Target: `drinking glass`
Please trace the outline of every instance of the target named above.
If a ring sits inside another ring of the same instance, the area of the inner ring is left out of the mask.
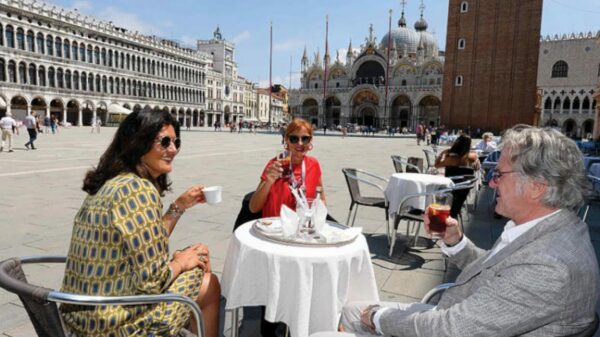
[[[441,193],[439,194],[434,194],[432,199],[432,203],[430,204],[428,209],[429,225],[430,232],[433,238],[439,239],[443,238],[446,230],[446,220],[450,213],[452,202],[452,193]]]
[[[315,199],[311,198],[307,198],[307,203],[308,209],[298,202],[296,204],[296,212],[298,216],[299,220],[298,229],[298,237],[306,239],[311,238],[312,235],[316,233],[313,222],[314,211]]]
[[[283,170],[282,174],[282,178],[286,179],[290,177],[291,175],[291,155],[289,151],[286,150],[279,152],[276,157],[276,160],[280,163]]]

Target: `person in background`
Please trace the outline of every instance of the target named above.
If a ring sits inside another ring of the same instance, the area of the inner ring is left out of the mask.
[[[25,146],[29,151],[30,147],[32,150],[36,150],[36,148],[34,144],[34,142],[37,138],[37,134],[39,126],[38,125],[37,118],[37,114],[34,110],[33,112],[25,118],[24,125],[26,126],[28,134],[29,134],[29,140],[26,144],[25,142]]]
[[[490,132],[485,132],[482,137],[482,139],[477,145],[474,149],[484,152],[492,152],[497,150],[497,144],[492,140],[494,135]]]
[[[438,168],[452,166],[467,166],[472,168],[475,170],[479,170],[480,166],[479,160],[476,153],[470,151],[471,145],[471,138],[466,135],[460,135],[450,148],[441,152],[436,159],[435,163],[435,167]]]
[[[2,134],[2,140],[0,148],[0,153],[3,149],[6,141],[8,145],[8,152],[14,152],[12,148],[13,144],[13,130],[16,130],[18,136],[18,131],[17,122],[12,118],[12,114],[8,111],[5,116],[0,119],[0,127]]]
[[[199,243],[169,254],[169,238],[185,210],[205,202],[202,185],[192,186],[172,202],[164,215],[161,198],[171,185],[168,175],[172,170],[173,162],[181,147],[179,123],[168,112],[146,110],[130,113],[120,125],[111,143],[100,159],[98,166],[87,172],[82,189],[88,194],[76,215],[61,289],[65,292],[96,296],[116,296],[158,294],[169,292],[189,297],[196,301],[201,308],[207,337],[217,337],[219,328],[220,287],[218,279],[211,271],[208,247]],[[64,304],[60,308],[65,326],[73,335],[90,337],[113,336],[176,336],[184,327],[195,329],[196,324],[190,324],[190,310],[181,303],[164,302],[159,304],[92,307]]]
[[[597,257],[592,245],[587,224],[580,220],[575,212],[583,203],[587,194],[587,181],[581,153],[576,144],[558,131],[518,125],[507,131],[503,137],[501,156],[490,186],[498,191],[496,211],[510,219],[491,251],[478,248],[464,235],[456,219],[447,217],[445,235],[439,242],[443,253],[462,270],[453,285],[442,294],[437,306],[418,303],[350,303],[342,310],[341,326],[347,333],[324,332],[311,335],[315,337],[390,335],[400,336],[579,336],[593,324],[599,295],[599,273]],[[425,217],[425,228],[429,233],[429,219]]]

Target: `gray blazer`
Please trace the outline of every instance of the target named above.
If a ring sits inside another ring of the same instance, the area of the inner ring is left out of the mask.
[[[454,287],[447,290],[442,296],[437,309],[408,315],[396,310],[387,310],[380,318],[381,329],[386,335],[407,336],[565,336],[581,332],[593,321],[599,292],[599,275],[598,264],[586,224],[571,212],[564,210],[542,221],[483,263],[489,253],[470,244],[450,260],[462,269]]]

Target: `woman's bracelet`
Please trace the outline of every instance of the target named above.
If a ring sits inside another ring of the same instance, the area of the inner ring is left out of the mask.
[[[169,206],[168,210],[166,211],[165,215],[168,215],[176,219],[180,218],[183,214],[185,211],[186,210],[181,208],[174,202],[172,202]]]

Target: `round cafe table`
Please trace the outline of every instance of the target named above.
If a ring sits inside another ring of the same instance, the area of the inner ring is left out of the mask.
[[[438,175],[421,174],[415,173],[395,173],[390,178],[385,191],[385,195],[389,204],[389,213],[394,214],[397,212],[401,202],[407,195],[429,192],[433,192],[438,189],[443,188],[447,188],[453,186],[452,180],[446,177]],[[411,199],[404,205],[417,209],[424,210],[427,205],[427,198],[424,196]]]
[[[379,297],[369,251],[365,237],[361,234],[353,241],[342,245],[332,246],[305,246],[281,243],[265,239],[254,232],[251,221],[241,226],[234,232],[225,261],[221,280],[223,296],[227,299],[226,309],[233,309],[245,306],[266,306],[265,319],[271,322],[281,321],[288,325],[291,336],[306,336],[319,331],[336,331],[343,305],[350,301],[364,301],[379,302]]]

